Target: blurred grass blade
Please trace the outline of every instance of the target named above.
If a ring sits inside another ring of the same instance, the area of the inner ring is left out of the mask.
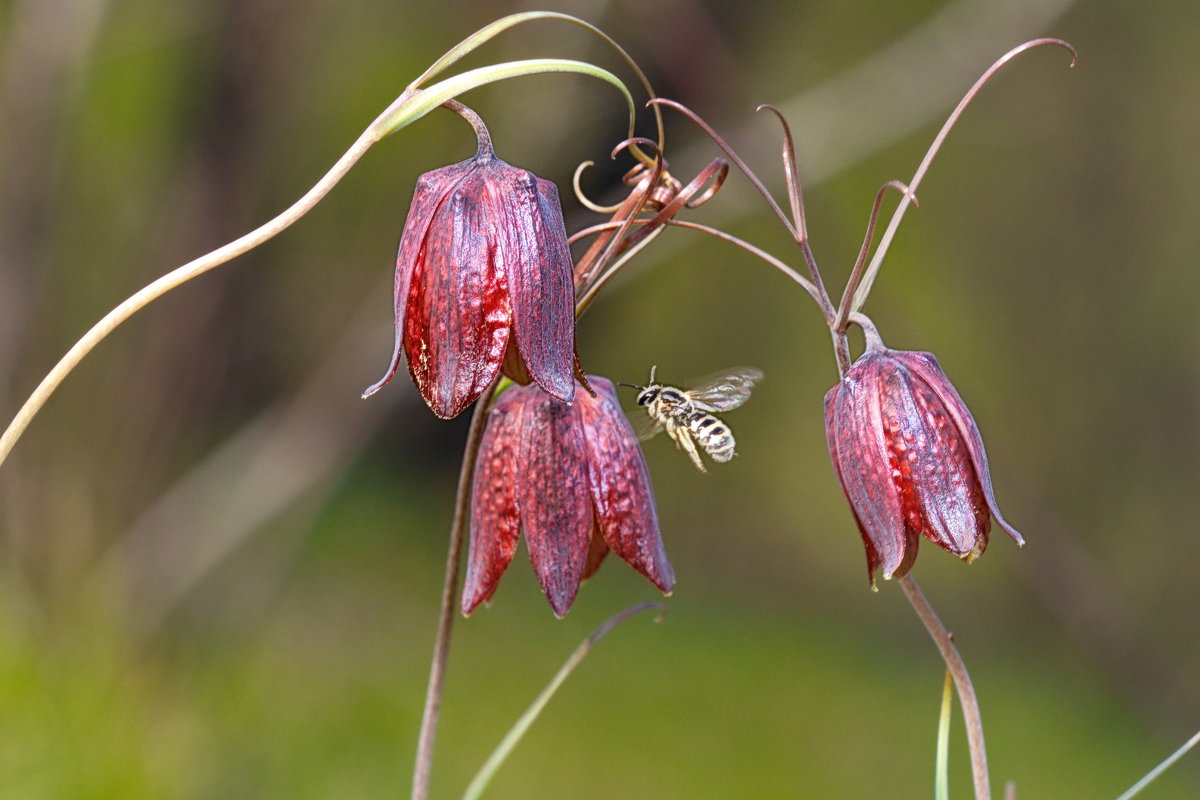
[[[1200,742],[1200,732],[1196,732],[1187,742],[1140,780],[1132,787],[1116,800],[1129,800],[1138,794],[1161,774]]]
[[[577,18],[550,12],[533,11],[509,15],[498,19],[478,30],[447,51],[439,58],[423,73],[408,86],[412,89],[417,89],[429,79],[442,72],[471,52],[506,30],[524,22],[545,18],[564,17],[573,21]]]
[[[467,91],[494,82],[527,75],[558,72],[584,74],[604,80],[618,88],[626,99],[631,121],[635,114],[634,102],[628,89],[620,79],[606,70],[588,63],[567,59],[528,59],[495,64],[467,71],[441,81],[426,89],[413,93],[406,91],[401,100],[377,119],[370,128],[378,140],[424,116],[447,100],[455,98]]]
[[[937,742],[935,776],[935,800],[949,800],[948,783],[948,753],[951,716],[953,701],[953,681],[951,673],[947,670],[945,678],[939,721]]]
[[[653,608],[665,613],[665,605],[655,602],[648,602],[631,607],[610,618],[596,629],[570,656],[550,682],[508,732],[474,777],[463,794],[463,800],[477,800],[488,785],[495,774],[550,700],[572,672],[600,639],[615,627],[635,615]]]

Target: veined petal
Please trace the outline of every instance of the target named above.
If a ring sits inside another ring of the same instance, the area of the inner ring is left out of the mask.
[[[980,431],[970,411],[932,353],[911,351],[896,351],[891,354],[904,363],[935,393],[952,418],[965,445],[989,511],[996,521],[1018,544],[1023,546],[1025,541],[1019,532],[1007,522],[1001,514],[995,498],[986,454]]]
[[[403,339],[412,378],[435,414],[448,419],[455,416],[486,389],[498,372],[508,340],[512,320],[505,273],[496,256],[495,209],[484,191],[489,176],[479,167],[462,179],[454,193],[447,197],[430,222],[412,279]]]
[[[389,382],[394,376],[400,364],[408,298],[412,275],[418,258],[422,251],[422,245],[432,217],[445,197],[452,192],[475,165],[474,158],[421,175],[418,179],[414,194],[401,236],[397,259],[394,286],[394,351],[388,369],[382,378],[364,391],[363,398],[369,397]]]
[[[508,393],[521,393],[525,403],[519,457],[521,473],[517,483],[516,494],[533,568],[555,614],[560,617],[566,613],[575,598],[587,564],[592,523],[592,504],[589,496],[584,437],[575,408],[557,402],[534,385],[510,389]]]
[[[507,224],[500,226],[500,251],[508,278],[514,331],[518,349],[529,375],[544,391],[563,402],[570,403],[574,395],[573,365],[575,325],[573,280],[573,266],[557,189],[552,182],[539,179],[524,170],[507,166],[504,182],[495,189],[502,190]]]
[[[587,460],[591,497],[604,540],[613,551],[665,593],[670,594],[674,585],[674,574],[663,547],[648,470],[634,431],[621,409],[613,384],[607,378],[591,375],[588,380],[596,393],[595,397],[577,391],[575,403],[582,419],[588,456]]]
[[[885,434],[880,399],[879,355],[868,354],[855,363],[841,382],[833,399],[833,421],[829,431],[831,453],[836,451],[835,462],[839,468],[843,489],[864,534],[874,548],[885,579],[906,573],[916,556],[917,546],[916,533],[905,524],[901,496],[896,483],[897,468]]]
[[[893,358],[894,366],[881,376],[883,425],[898,474],[906,523],[936,544],[961,557],[974,557],[984,550],[990,525],[988,510],[966,447],[953,420],[936,393],[902,361]]]
[[[517,476],[519,468],[518,453],[522,428],[523,402],[514,389],[502,394],[489,413],[473,476],[469,549],[461,605],[463,614],[469,614],[481,603],[490,599],[501,576],[512,560],[518,541],[520,518],[516,495]]]

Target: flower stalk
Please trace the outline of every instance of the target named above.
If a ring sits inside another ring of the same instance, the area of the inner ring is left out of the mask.
[[[461,466],[447,553],[437,630],[413,772],[412,800],[427,800],[433,756],[455,614],[455,605],[463,547],[469,520],[470,488],[487,418],[487,409],[501,379],[497,378],[476,402],[472,415]]]
[[[936,645],[954,682],[963,710],[976,800],[990,800],[991,795],[984,733],[977,696],[965,664],[955,645],[952,634],[944,627],[932,606],[910,574],[896,580],[902,591]]]

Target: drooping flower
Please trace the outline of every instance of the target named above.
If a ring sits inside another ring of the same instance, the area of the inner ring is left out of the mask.
[[[603,377],[587,376],[596,396],[579,390],[571,407],[555,401],[535,386],[513,387],[502,394],[490,411],[473,478],[468,564],[462,599],[463,614],[468,614],[493,595],[501,576],[512,560],[522,528],[534,570],[556,616],[566,614],[582,581],[592,575],[610,549],[668,595],[673,589],[674,575],[663,548],[648,471],[635,435],[620,407],[612,383]]]
[[[872,330],[867,330],[867,350],[825,396],[826,437],[834,467],[858,524],[866,548],[869,574],[873,585],[877,568],[881,567],[885,580],[906,574],[917,556],[918,534],[970,563],[986,549],[991,517],[1022,546],[1025,540],[1002,516],[996,504],[982,438],[972,415],[931,353],[889,350]]]
[[[556,185],[494,157],[489,144],[483,144],[474,158],[420,176],[400,242],[395,279],[395,348],[386,375],[363,393],[366,398],[390,382],[405,355],[415,384],[433,412],[444,419],[456,416],[482,393],[502,369],[520,383],[536,382],[546,393],[567,404],[574,395],[574,304],[571,257]]]

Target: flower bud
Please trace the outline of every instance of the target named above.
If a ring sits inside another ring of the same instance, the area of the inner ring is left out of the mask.
[[[931,353],[890,350],[869,335],[867,351],[825,396],[826,437],[834,467],[862,534],[872,583],[880,566],[885,580],[906,574],[917,556],[918,534],[969,562],[982,553],[987,545],[991,517],[1022,546],[1025,540],[1002,518],[995,500],[982,438],[970,412]]]
[[[480,396],[508,360],[510,376],[522,382],[532,381],[557,400],[570,404],[574,394],[574,303],[571,256],[556,186],[529,172],[506,164],[486,150],[471,159],[420,176],[400,242],[395,279],[395,348],[387,374],[362,395],[367,398],[391,380],[405,354],[413,380],[430,408],[441,418],[454,417]]]
[[[603,377],[587,376],[595,396],[579,390],[571,407],[553,400],[535,386],[513,387],[503,393],[490,411],[473,478],[468,564],[462,599],[464,615],[492,596],[516,549],[519,532],[523,528],[533,568],[556,616],[563,616],[572,604],[581,582],[595,572],[610,548],[663,592],[671,593],[675,578],[663,548],[648,471],[634,432],[619,405],[612,383]]]

